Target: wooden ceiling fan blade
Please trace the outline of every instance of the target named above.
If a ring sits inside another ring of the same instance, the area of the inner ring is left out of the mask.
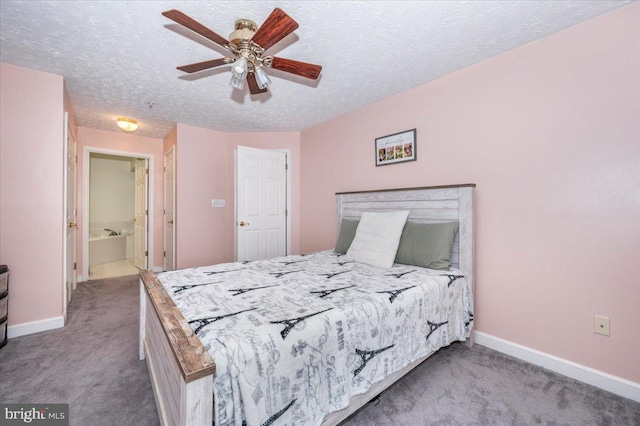
[[[323,66],[277,57],[273,57],[271,68],[277,69],[286,72],[290,73],[314,80],[318,78]]]
[[[298,28],[299,24],[282,10],[279,8],[275,8],[256,33],[252,36],[252,41],[260,46],[264,49],[267,50],[279,41]]]
[[[258,86],[255,74],[251,72],[247,74],[247,81],[250,92],[253,95],[267,92],[269,90],[266,88],[262,89]]]
[[[227,64],[227,58],[220,58],[218,59],[210,60],[197,63],[194,63],[177,67],[180,70],[188,73],[192,73],[216,67]]]
[[[162,13],[162,15],[187,28],[212,41],[224,47],[229,41],[182,12],[172,9]]]

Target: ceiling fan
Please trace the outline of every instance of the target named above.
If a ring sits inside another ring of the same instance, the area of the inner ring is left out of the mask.
[[[266,92],[271,81],[262,68],[271,68],[315,80],[317,79],[322,68],[321,66],[263,54],[271,47],[298,28],[298,23],[280,9],[276,7],[260,28],[252,21],[247,19],[240,19],[235,22],[235,30],[229,35],[229,41],[182,12],[174,9],[162,13],[162,15],[208,39],[230,51],[234,57],[227,57],[200,62],[177,67],[181,71],[192,73],[232,63],[232,77],[229,84],[235,88],[242,89],[246,78],[250,93],[254,95]]]

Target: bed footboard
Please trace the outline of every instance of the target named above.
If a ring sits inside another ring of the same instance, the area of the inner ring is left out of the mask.
[[[169,426],[178,425],[184,426],[207,425],[213,424],[213,374],[215,370],[215,364],[174,303],[151,271],[140,271],[140,340],[139,355],[141,360],[146,358],[161,424]]]

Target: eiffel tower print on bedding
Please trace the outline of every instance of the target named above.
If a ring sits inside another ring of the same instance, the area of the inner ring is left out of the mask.
[[[327,414],[346,407],[351,397],[366,392],[371,386],[415,361],[455,341],[463,341],[469,337],[473,319],[472,292],[463,274],[456,270],[440,271],[396,264],[390,269],[381,269],[355,262],[338,262],[334,252],[325,251],[261,261],[231,263],[166,272],[158,278],[215,362],[214,387],[214,416],[216,425],[319,425]]]

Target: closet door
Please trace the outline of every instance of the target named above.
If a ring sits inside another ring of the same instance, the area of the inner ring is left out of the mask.
[[[286,178],[287,174],[286,165],[286,156],[284,152],[257,149],[238,146],[237,157],[237,186],[236,203],[237,261],[266,259],[286,255],[287,221]]]
[[[166,272],[175,269],[175,228],[174,221],[175,199],[175,183],[174,174],[175,152],[173,147],[164,155],[164,263],[163,268]]]
[[[66,145],[65,200],[66,230],[66,272],[64,294],[64,301],[63,312],[66,320],[66,309],[68,304],[77,285],[76,262],[77,207],[76,201],[77,175],[77,143],[74,135],[68,122],[68,113],[65,113]]]
[[[134,265],[140,269],[147,269],[147,258],[148,254],[147,241],[148,213],[148,201],[147,197],[148,175],[148,160],[144,159],[136,159],[135,166],[135,215],[134,220],[135,224],[134,229]]]

